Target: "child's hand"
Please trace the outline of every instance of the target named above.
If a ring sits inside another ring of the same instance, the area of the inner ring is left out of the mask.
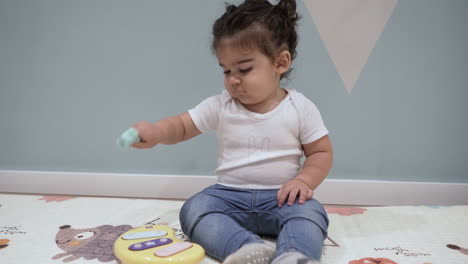
[[[158,144],[159,143],[160,133],[159,129],[152,123],[145,121],[144,121],[136,123],[133,127],[138,131],[138,136],[140,137],[141,141],[132,145],[135,148],[143,149],[146,148],[151,148]]]
[[[288,205],[291,206],[293,205],[297,197],[299,196],[299,204],[304,204],[306,200],[310,200],[313,196],[313,190],[308,187],[305,183],[299,180],[295,180],[293,179],[282,186],[282,188],[278,191],[277,195],[278,207],[282,207],[287,200]]]

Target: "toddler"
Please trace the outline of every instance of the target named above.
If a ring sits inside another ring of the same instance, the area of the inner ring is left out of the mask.
[[[328,218],[323,206],[313,198],[313,192],[327,176],[332,164],[332,149],[327,130],[315,105],[302,94],[293,89],[281,88],[280,81],[291,71],[291,63],[295,56],[297,43],[296,23],[298,19],[295,0],[282,0],[274,6],[268,0],[247,0],[238,6],[227,4],[225,13],[214,22],[212,47],[224,74],[224,92],[208,98],[192,109],[180,115],[166,118],[155,123],[141,122],[134,125],[142,141],[134,144],[134,148],[150,148],[158,144],[173,144],[190,139],[209,130],[216,130],[219,150],[216,184],[205,189],[185,202],[179,215],[182,228],[192,241],[203,246],[209,255],[226,263],[257,264],[319,263],[324,240],[327,236]],[[268,236],[277,238],[276,248],[265,242],[260,236]],[[303,154],[306,158],[302,167],[300,161]]]

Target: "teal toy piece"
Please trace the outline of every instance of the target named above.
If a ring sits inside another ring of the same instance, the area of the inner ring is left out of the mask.
[[[138,131],[134,128],[130,128],[124,132],[117,140],[117,144],[122,148],[127,148],[133,144],[140,142],[141,140],[138,134]]]

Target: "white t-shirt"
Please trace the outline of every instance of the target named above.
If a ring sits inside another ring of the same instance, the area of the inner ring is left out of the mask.
[[[292,89],[287,89],[288,94],[276,108],[266,114],[261,114],[249,111],[236,99],[232,98],[225,89],[221,94],[207,98],[196,107],[188,111],[196,127],[203,133],[212,130],[217,130],[218,150],[218,166],[216,170],[219,184],[234,187],[250,189],[279,189],[283,184],[297,176],[301,167],[300,160],[303,154],[302,145],[312,142],[328,134],[319,111],[313,103],[302,94]]]

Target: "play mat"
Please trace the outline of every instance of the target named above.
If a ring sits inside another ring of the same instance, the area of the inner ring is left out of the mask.
[[[151,225],[165,226],[173,230],[176,238],[183,241],[187,239],[179,227],[178,213],[184,201],[117,198],[0,194],[0,263],[5,264],[28,263],[65,263],[82,264],[105,263],[119,263],[113,251],[114,242],[123,233],[133,228]],[[330,221],[329,236],[325,241],[324,253],[321,263],[335,264],[468,264],[468,206],[410,206],[388,207],[358,207],[326,206]],[[201,263],[220,263],[206,256]]]

